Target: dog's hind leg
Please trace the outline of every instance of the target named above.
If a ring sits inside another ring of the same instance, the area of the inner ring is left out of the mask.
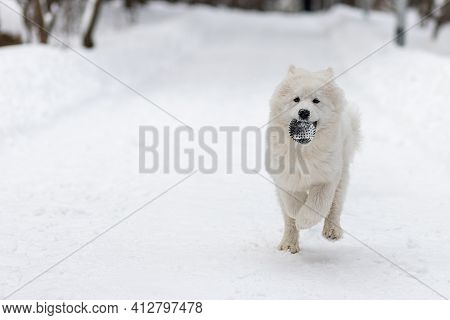
[[[349,176],[349,171],[347,165],[343,170],[342,176],[335,193],[334,199],[329,214],[326,218],[324,224],[322,235],[327,239],[331,241],[336,241],[342,238],[343,234],[343,231],[340,224],[340,217],[342,212],[343,204],[348,184]]]

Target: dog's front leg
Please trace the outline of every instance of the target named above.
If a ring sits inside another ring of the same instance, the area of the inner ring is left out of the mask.
[[[296,221],[296,226],[298,230],[310,228],[328,216],[331,207],[335,192],[336,186],[332,184],[322,184],[324,185],[313,186],[310,190],[305,203],[300,209],[297,213],[295,217]]]
[[[295,224],[295,214],[304,203],[306,198],[306,194],[298,192],[292,194],[284,191],[278,190],[277,192],[278,194],[283,213],[284,223],[284,231],[283,236],[278,248],[283,251],[288,251],[292,253],[296,253],[300,251],[299,240],[299,232]]]
[[[349,173],[348,166],[345,166],[340,181],[336,189],[333,202],[331,207],[330,212],[325,221],[323,229],[322,234],[325,238],[331,241],[335,241],[341,239],[344,232],[340,225],[340,218],[342,210],[343,204],[344,199],[347,187],[349,178]]]
[[[284,223],[284,231],[282,239],[279,244],[278,249],[282,251],[287,251],[292,253],[296,253],[300,251],[299,242],[299,233],[295,225],[295,219],[292,218],[283,213]]]

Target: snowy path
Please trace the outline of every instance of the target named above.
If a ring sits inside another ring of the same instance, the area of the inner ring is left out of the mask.
[[[281,234],[282,221],[272,185],[257,176],[237,172],[232,175],[220,173],[212,175],[196,174],[16,294],[12,298],[70,299],[139,298],[193,299],[262,298],[282,299],[323,298],[382,298],[435,299],[439,296],[350,237],[334,244],[320,238],[320,225],[302,234],[303,252],[299,255],[284,254],[275,250]],[[2,178],[0,182],[0,296],[6,295],[184,177],[177,174],[138,174],[138,126],[143,125],[179,125],[175,121],[69,52],[49,47],[30,46],[0,51],[11,79],[3,88],[0,107],[5,110],[0,137]],[[114,37],[103,27],[97,51],[83,53],[196,129],[203,125],[263,125],[268,118],[268,97],[290,62],[314,70],[332,65],[339,72],[390,37],[389,17],[377,14],[367,23],[355,12],[342,8],[327,14],[304,17],[250,14],[157,5],[144,12],[147,22],[124,30]],[[447,215],[450,210],[447,181],[450,176],[450,150],[442,150],[450,137],[448,103],[449,99],[450,59],[416,49],[403,50],[387,49],[339,80],[349,96],[360,106],[364,125],[364,147],[356,160],[343,223],[347,231],[444,295],[450,296],[450,228]],[[23,61],[26,56],[40,60],[46,73],[33,69],[33,61]],[[351,38],[347,33],[356,28],[368,36]],[[35,80],[33,86],[22,81],[24,72]],[[435,110],[428,110],[428,122],[423,119],[424,107],[430,105]],[[416,37],[420,41],[424,31],[419,30]]]

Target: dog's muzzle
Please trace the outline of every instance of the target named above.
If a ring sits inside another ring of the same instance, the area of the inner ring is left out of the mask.
[[[317,125],[317,121],[313,122],[302,120],[293,119],[290,123],[289,128],[289,133],[292,139],[297,142],[301,144],[307,144],[311,142],[315,135]]]

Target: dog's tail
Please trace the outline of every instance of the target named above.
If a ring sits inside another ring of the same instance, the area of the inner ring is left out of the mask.
[[[348,141],[352,147],[351,150],[354,151],[350,153],[352,157],[355,150],[356,152],[360,147],[362,138],[361,131],[361,118],[359,110],[354,105],[350,104],[347,107],[347,111],[349,115],[350,121],[350,126],[351,134],[349,138],[350,141]]]
[[[353,138],[355,147],[355,150],[358,150],[361,144],[362,137],[361,132],[361,117],[359,112],[356,108],[352,110],[351,119],[351,125],[353,134]]]

